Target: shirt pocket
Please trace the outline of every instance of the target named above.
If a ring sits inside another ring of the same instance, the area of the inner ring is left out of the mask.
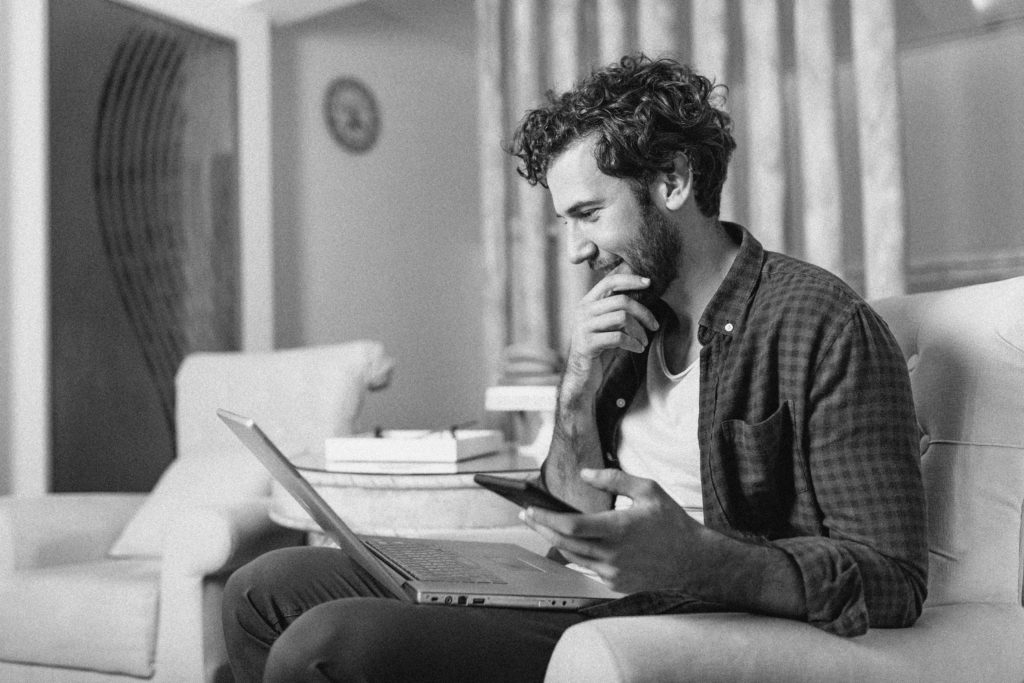
[[[721,466],[726,479],[725,485],[732,514],[745,530],[770,536],[779,533],[785,528],[794,499],[794,486],[792,448],[792,425],[789,404],[787,400],[773,413],[765,419],[753,424],[737,419],[723,421],[720,428]]]

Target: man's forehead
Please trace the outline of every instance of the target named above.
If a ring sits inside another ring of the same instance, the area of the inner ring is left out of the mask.
[[[598,172],[596,161],[594,157],[594,142],[588,138],[583,138],[570,144],[551,160],[547,173],[547,177],[549,181],[554,177],[561,178],[568,176],[578,175],[582,172]]]
[[[610,190],[620,179],[604,174],[598,167],[593,151],[593,142],[585,139],[570,146],[553,160],[547,172],[547,182],[555,208],[559,212],[577,202],[587,200]]]

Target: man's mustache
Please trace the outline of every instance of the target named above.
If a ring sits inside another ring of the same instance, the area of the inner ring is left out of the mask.
[[[588,260],[588,265],[591,270],[595,272],[603,275],[608,273],[616,268],[624,262],[624,259],[612,257],[614,258],[595,258]]]

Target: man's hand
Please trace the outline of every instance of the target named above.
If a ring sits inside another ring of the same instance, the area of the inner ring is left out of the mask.
[[[530,507],[523,516],[524,521],[571,561],[595,571],[612,589],[626,593],[652,589],[687,588],[689,583],[701,575],[706,559],[701,551],[706,536],[712,533],[691,517],[654,481],[633,476],[616,469],[581,470],[583,482],[608,493],[625,495],[633,500],[633,506],[625,510],[611,510],[588,514],[563,514]]]
[[[563,395],[578,396],[593,396],[604,371],[603,355],[608,351],[619,348],[635,352],[642,352],[648,343],[648,332],[658,330],[658,322],[650,310],[625,293],[646,289],[650,284],[649,278],[627,273],[612,273],[603,278],[581,299],[574,312],[573,330],[562,390]]]
[[[559,391],[554,433],[549,454],[543,467],[545,481],[550,490],[582,510],[606,510],[610,501],[609,494],[580,481],[578,473],[582,467],[600,467],[603,461],[595,420],[596,395],[605,372],[608,355],[617,348],[640,353],[648,344],[648,331],[658,330],[659,323],[651,311],[628,294],[647,289],[650,285],[650,279],[629,273],[610,273],[594,286],[581,300],[574,310],[573,334]]]
[[[740,609],[790,618],[806,618],[807,611],[802,577],[793,559],[777,547],[744,542],[709,529],[692,518],[654,481],[629,475],[616,469],[584,470],[580,474],[582,481],[594,488],[612,494],[621,494],[633,499],[633,507],[623,510],[610,510],[589,514],[557,513],[530,507],[521,516],[528,525],[543,536],[569,560],[595,571],[612,589],[625,593],[663,589],[680,589],[697,598],[730,605]]]

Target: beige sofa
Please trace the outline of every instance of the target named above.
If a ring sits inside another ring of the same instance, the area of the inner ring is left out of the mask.
[[[616,618],[588,621],[569,629],[558,643],[547,673],[548,682],[669,681],[833,682],[837,681],[1024,682],[1024,610],[1022,606],[1024,471],[1024,281],[1023,277],[953,290],[886,299],[874,303],[895,334],[908,360],[922,435],[921,465],[928,497],[930,560],[929,595],[919,622],[910,629],[874,629],[860,637],[848,639],[832,636],[803,623],[736,613]]]

